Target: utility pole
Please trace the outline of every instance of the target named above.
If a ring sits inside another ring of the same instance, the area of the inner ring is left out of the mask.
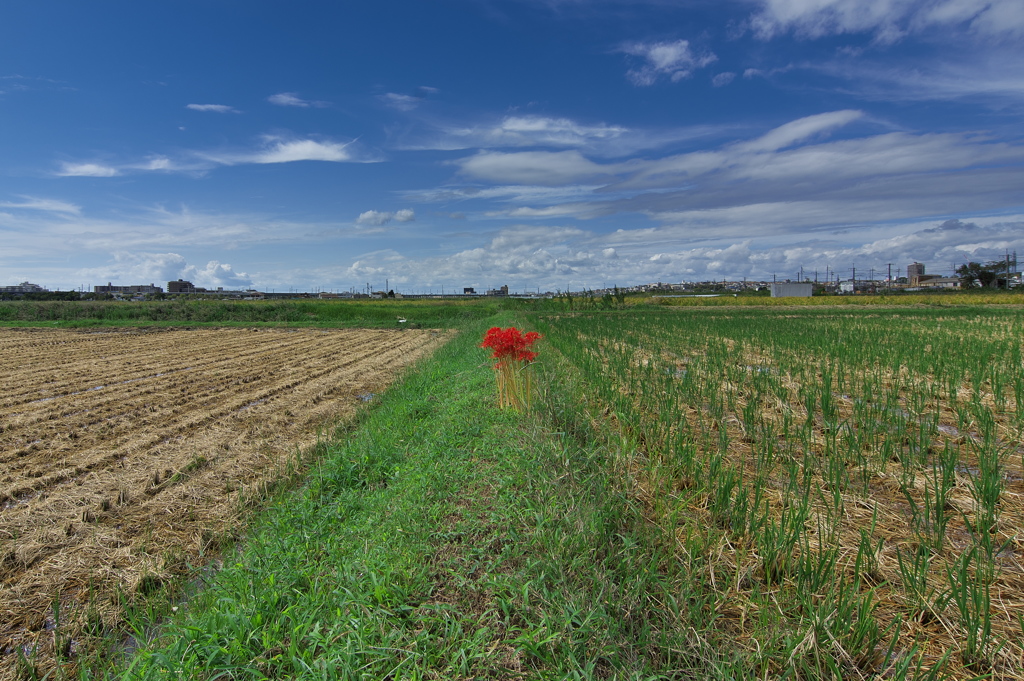
[[[891,290],[892,277],[891,276],[891,267],[892,263],[887,263],[888,270],[887,281],[887,290]]]
[[[856,269],[855,264],[853,264],[852,271],[852,291],[855,295],[856,291]]]

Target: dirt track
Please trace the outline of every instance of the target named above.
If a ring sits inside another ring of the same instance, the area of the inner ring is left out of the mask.
[[[113,624],[118,608],[94,608],[98,595],[142,592],[175,570],[175,563],[201,555],[214,537],[233,526],[240,507],[239,497],[279,473],[298,448],[314,443],[318,434],[385,387],[397,370],[435,348],[446,336],[433,331],[304,330],[199,330],[77,332],[42,330],[0,330],[0,679],[12,674],[17,648],[47,658],[52,652],[55,598],[61,602],[61,617],[71,629]]]

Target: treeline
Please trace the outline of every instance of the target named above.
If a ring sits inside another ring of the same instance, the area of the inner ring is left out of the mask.
[[[29,301],[72,301],[87,300],[112,299],[112,296],[101,294],[90,293],[84,294],[74,291],[42,291],[38,292],[14,293],[0,293],[0,300],[5,301],[16,301],[20,300]]]

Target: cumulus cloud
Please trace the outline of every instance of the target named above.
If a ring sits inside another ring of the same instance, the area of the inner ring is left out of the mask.
[[[113,167],[96,163],[81,163],[61,162],[59,170],[54,174],[61,177],[113,177],[120,174],[119,170]]]
[[[241,113],[236,109],[228,105],[216,104],[189,104],[185,107],[191,110],[203,112],[211,112],[224,114],[227,113]]]
[[[372,210],[366,211],[360,214],[356,220],[356,224],[370,226],[382,226],[392,221],[403,222],[410,222],[415,221],[415,212],[411,209],[402,209],[394,212],[384,212]]]
[[[619,51],[632,56],[641,58],[644,62],[640,67],[627,71],[627,77],[637,86],[651,86],[662,76],[668,77],[673,83],[690,76],[695,70],[706,67],[717,60],[717,56],[710,52],[695,53],[688,40],[678,40],[673,42],[631,43],[622,46]]]
[[[116,252],[111,262],[101,266],[79,270],[77,276],[91,281],[114,282],[124,284],[154,284],[165,288],[167,282],[182,279],[190,281],[197,286],[207,288],[244,289],[252,286],[251,276],[243,272],[236,272],[230,264],[211,260],[203,266],[190,265],[182,255],[171,252],[160,253],[138,252]]]

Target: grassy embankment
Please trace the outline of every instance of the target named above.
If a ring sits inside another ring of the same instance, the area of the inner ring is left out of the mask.
[[[247,301],[174,299],[163,301],[123,302],[107,301],[0,301],[0,326],[48,326],[68,328],[134,326],[233,326],[261,325],[323,327],[398,328],[405,325],[414,328],[451,328],[492,315],[500,308],[514,303],[491,300],[452,301],[436,300],[319,300]]]

